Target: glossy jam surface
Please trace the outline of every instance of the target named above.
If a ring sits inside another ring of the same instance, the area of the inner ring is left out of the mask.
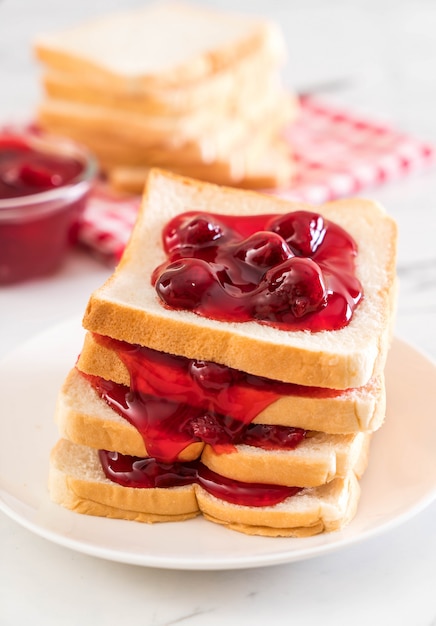
[[[332,389],[306,386],[283,382],[254,375],[213,362],[188,358],[162,352],[95,334],[93,339],[107,349],[114,351],[125,365],[129,373],[132,389],[147,394],[163,397],[175,402],[179,402],[213,410],[218,413],[229,415],[238,420],[250,422],[266,407],[281,396],[292,395],[314,398],[332,398],[343,392]]]
[[[201,442],[209,444],[219,453],[233,452],[235,444],[246,444],[267,449],[293,449],[304,439],[306,432],[302,429],[279,426],[267,426],[252,424],[211,410],[191,406],[182,402],[173,402],[165,398],[146,394],[122,385],[93,376],[85,375],[94,388],[109,406],[136,428],[141,435],[149,455],[162,462],[171,463],[177,461],[182,451],[192,443]]]
[[[21,137],[3,136],[0,140],[0,198],[16,198],[38,193],[62,186],[75,179],[83,171],[83,165],[75,158],[52,154],[35,149],[31,144]]]
[[[248,483],[232,480],[219,475],[209,469],[200,462],[164,464],[152,458],[146,458],[134,457],[101,450],[99,454],[104,473],[111,480],[125,487],[144,488],[166,488],[187,485],[196,483],[203,487],[207,492],[222,500],[232,503],[245,506],[272,506],[299,492],[301,488],[257,483]]]
[[[252,423],[259,413],[279,398],[288,395],[323,398],[335,397],[339,391],[284,383],[249,374],[215,363],[185,358],[130,344],[94,334],[94,339],[107,349],[114,350],[130,374],[130,388],[93,376],[85,375],[103,399],[141,433],[149,454],[162,460],[175,461],[183,449],[192,443],[202,441],[211,444],[217,451],[230,451],[236,444],[243,443],[268,449],[296,447],[305,436],[304,429],[283,427],[262,427]]]
[[[296,211],[285,215],[229,216],[188,212],[178,216],[167,224],[163,232],[163,244],[168,260],[155,269],[151,280],[163,304],[171,308],[190,310],[200,315],[218,320],[243,322],[253,320],[284,329],[317,331],[339,329],[347,324],[362,297],[362,288],[355,274],[356,245],[350,235],[340,227],[314,212]]]
[[[84,159],[63,155],[62,150],[55,145],[51,145],[50,153],[40,147],[45,140],[30,135],[28,140],[23,136],[6,133],[0,136],[0,285],[22,281],[47,274],[57,269],[70,245],[76,239],[77,221],[84,207],[86,196],[89,190],[90,181],[82,182],[80,176],[88,176],[89,170],[85,170]],[[81,181],[79,190],[74,181]],[[57,147],[58,153],[53,152]]]

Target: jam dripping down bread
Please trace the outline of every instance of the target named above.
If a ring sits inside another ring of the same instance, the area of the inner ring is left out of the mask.
[[[303,536],[341,528],[354,517],[360,493],[359,479],[367,467],[371,434],[382,425],[385,412],[384,367],[394,319],[396,287],[395,269],[396,225],[378,205],[364,200],[346,200],[315,208],[251,192],[224,188],[155,170],[149,174],[140,214],[123,257],[111,278],[91,295],[83,322],[87,332],[80,357],[61,388],[56,413],[61,439],[51,452],[50,492],[54,501],[80,512],[150,522],[186,519],[201,514],[209,520],[249,534]],[[199,263],[207,276],[205,289],[203,280],[189,280],[195,301],[185,294],[184,302],[170,300],[176,291],[166,279],[177,274],[184,263]],[[259,314],[258,287],[279,293],[280,306]],[[218,307],[228,296],[231,306]],[[239,296],[243,306],[233,306]],[[277,271],[289,277],[277,279]],[[288,268],[296,263],[298,272]]]

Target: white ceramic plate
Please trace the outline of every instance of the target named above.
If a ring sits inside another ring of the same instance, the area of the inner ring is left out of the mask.
[[[0,363],[0,378],[2,385],[2,412],[0,440],[0,509],[26,528],[51,541],[84,553],[111,560],[139,565],[165,568],[206,570],[256,567],[300,560],[326,553],[362,540],[393,527],[420,511],[436,497],[436,422],[434,418],[436,402],[436,366],[404,342],[395,338],[387,366],[388,413],[385,425],[374,437],[369,467],[362,481],[362,495],[357,516],[343,531],[301,539],[249,537],[198,518],[184,522],[151,525],[79,515],[51,503],[47,491],[48,453],[58,437],[53,417],[57,392],[67,372],[73,365],[82,345],[83,335],[79,320],[73,319],[25,344]]]

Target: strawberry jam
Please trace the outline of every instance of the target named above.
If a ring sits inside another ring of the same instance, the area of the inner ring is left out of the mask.
[[[6,129],[0,133],[0,285],[21,281],[50,273],[58,268],[72,242],[76,241],[77,223],[84,206],[96,169],[95,161],[86,151],[66,141],[47,137],[32,131],[14,131]]]
[[[94,334],[94,339],[108,349],[115,351],[130,373],[130,386],[128,387],[94,376],[83,374],[106,403],[138,430],[150,455],[166,462],[176,461],[182,450],[192,443],[203,442],[212,445],[217,452],[227,452],[233,450],[235,445],[243,443],[265,449],[293,449],[302,441],[306,434],[303,429],[290,427],[261,425],[252,423],[259,413],[279,398],[288,395],[324,398],[333,397],[340,392],[333,390],[309,387],[276,381],[253,375],[215,363],[176,356]]]
[[[217,474],[199,462],[164,464],[152,458],[134,457],[113,452],[101,450],[99,454],[101,464],[106,477],[114,482],[125,487],[142,488],[167,488],[187,485],[196,483],[205,489],[209,493],[222,500],[239,505],[259,507],[266,506],[273,506],[298,493],[302,488],[258,483],[249,483],[232,480]]]
[[[191,406],[182,402],[173,402],[163,397],[157,397],[132,390],[127,387],[95,376],[85,375],[93,387],[109,406],[136,428],[143,438],[148,454],[164,462],[173,462],[177,460],[184,449],[192,443],[201,442],[209,444],[219,453],[232,452],[236,444],[246,444],[267,449],[293,449],[302,441],[306,433],[303,429],[290,427],[258,425],[243,421],[209,410]]]
[[[74,158],[35,150],[30,144],[21,137],[11,136],[4,136],[0,141],[0,198],[16,198],[46,191],[65,185],[76,178],[84,170],[81,162]]]
[[[163,244],[168,260],[154,270],[152,281],[158,295],[165,306],[192,311],[200,315],[221,321],[241,322],[253,320],[287,330],[304,330],[315,331],[339,329],[347,324],[362,297],[362,288],[355,274],[356,244],[347,232],[337,225],[310,211],[296,211],[283,215],[229,216],[190,212],[177,216],[166,225],[163,232]]]

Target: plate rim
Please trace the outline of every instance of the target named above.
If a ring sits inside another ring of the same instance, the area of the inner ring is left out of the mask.
[[[114,548],[109,549],[102,545],[88,542],[83,539],[53,531],[25,516],[8,501],[15,496],[0,488],[0,510],[12,520],[36,535],[58,545],[86,555],[121,563],[150,567],[178,570],[224,570],[261,567],[304,560],[320,556],[360,543],[397,527],[421,512],[436,500],[436,481],[434,488],[416,500],[414,504],[398,515],[360,533],[341,536],[342,531],[325,534],[326,542],[309,548],[304,538],[295,540],[301,543],[301,548],[292,547],[279,552],[271,551],[261,554],[229,557],[218,560],[210,557],[198,560],[181,556],[171,559],[165,556],[158,556],[145,552],[134,553]],[[79,331],[84,334],[79,318],[73,317],[40,332],[18,345],[0,359],[0,371],[6,366],[9,360],[13,360],[29,350],[31,346],[66,330],[72,330],[80,340]],[[421,349],[396,335],[392,341],[403,349],[412,351],[425,362],[426,367],[436,370],[436,365],[433,359]],[[263,538],[269,541],[286,542],[293,538]],[[62,515],[77,517],[77,513],[64,509]],[[105,520],[111,523],[128,524],[126,520]],[[211,524],[198,516],[197,523]],[[49,501],[48,491],[46,495],[49,506],[59,507]],[[59,361],[65,361],[66,357],[60,356]],[[222,528],[223,532],[227,533],[232,531]],[[28,504],[17,498],[18,503]],[[91,518],[98,521],[105,518]],[[194,522],[188,519],[185,523]],[[256,541],[257,537],[251,537]]]

